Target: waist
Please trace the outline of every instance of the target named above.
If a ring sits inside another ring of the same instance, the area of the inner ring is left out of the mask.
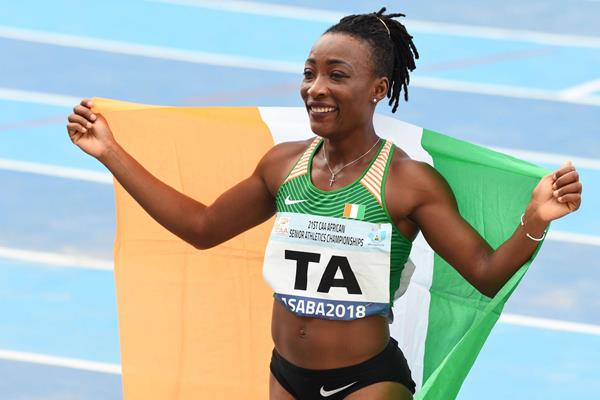
[[[322,369],[339,368],[359,363],[381,352],[389,342],[389,328],[387,318],[380,316],[372,316],[349,321],[302,317],[290,311],[282,304],[275,300],[273,306],[272,329],[272,336],[277,352],[292,363],[303,368],[316,369]]]

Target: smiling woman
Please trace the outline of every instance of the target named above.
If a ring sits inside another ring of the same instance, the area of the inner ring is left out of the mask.
[[[272,322],[273,351],[271,360],[270,399],[410,399],[417,388],[403,353],[389,331],[394,300],[403,295],[410,274],[404,273],[409,253],[420,230],[433,249],[484,295],[492,297],[532,255],[549,222],[579,208],[581,187],[576,170],[570,163],[543,178],[533,192],[530,203],[511,237],[495,250],[460,215],[454,195],[446,180],[428,164],[411,159],[398,145],[378,136],[372,121],[377,103],[387,96],[395,112],[403,89],[405,94],[417,54],[412,38],[395,18],[401,14],[384,14],[385,8],[376,13],[347,16],[317,39],[307,58],[300,93],[305,102],[312,131],[318,136],[304,140],[277,144],[262,157],[252,174],[227,191],[207,206],[181,193],[155,178],[117,143],[103,116],[92,113],[90,100],[83,100],[69,117],[68,131],[72,142],[99,160],[110,170],[125,190],[160,224],[198,249],[212,248],[272,217],[277,217],[264,256],[264,277],[274,291]]]

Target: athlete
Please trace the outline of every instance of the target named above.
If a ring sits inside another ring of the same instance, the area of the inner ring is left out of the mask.
[[[138,203],[161,225],[199,249],[211,248],[277,215],[265,256],[264,275],[274,291],[272,334],[274,346],[270,367],[270,399],[411,399],[416,387],[402,352],[389,334],[390,307],[399,285],[400,275],[416,236],[420,230],[431,247],[482,293],[492,298],[517,269],[531,257],[549,222],[580,208],[582,187],[575,167],[569,162],[541,179],[511,237],[495,250],[460,216],[454,196],[445,179],[427,163],[413,160],[401,149],[401,143],[395,144],[378,137],[372,122],[376,105],[387,96],[395,112],[403,89],[407,101],[408,72],[413,70],[418,53],[404,26],[395,19],[403,14],[385,14],[385,8],[376,13],[347,16],[326,31],[314,44],[305,63],[300,91],[315,138],[276,145],[263,156],[250,176],[225,192],[208,206],[179,192],[152,176],[116,142],[103,116],[91,113],[92,102],[84,98],[68,118],[67,130],[73,143],[104,164]]]

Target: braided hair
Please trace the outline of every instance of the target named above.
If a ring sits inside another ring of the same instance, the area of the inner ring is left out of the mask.
[[[419,58],[417,50],[412,40],[412,36],[408,33],[404,25],[392,18],[402,17],[406,15],[398,13],[384,15],[386,9],[384,6],[379,12],[367,14],[350,15],[343,18],[336,24],[327,29],[324,33],[344,33],[363,40],[368,43],[372,53],[374,67],[376,75],[388,77],[390,83],[387,95],[392,112],[396,112],[399,102],[400,92],[404,87],[404,100],[408,101],[407,87],[409,83],[409,71],[416,69],[415,60]]]

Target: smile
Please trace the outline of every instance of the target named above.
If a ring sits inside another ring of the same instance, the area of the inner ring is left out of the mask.
[[[337,109],[334,107],[318,107],[312,106],[309,108],[311,112],[316,113],[327,113],[335,111]]]

